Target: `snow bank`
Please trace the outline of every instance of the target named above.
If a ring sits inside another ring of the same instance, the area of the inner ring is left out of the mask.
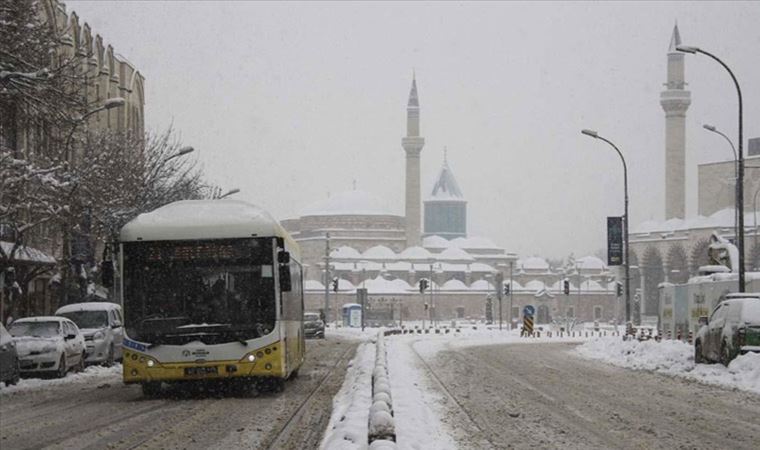
[[[77,373],[69,373],[66,377],[53,379],[28,378],[22,379],[14,386],[7,386],[3,383],[0,383],[0,396],[9,395],[32,390],[38,390],[70,384],[97,384],[110,383],[112,384],[121,383],[122,368],[121,364],[117,364],[109,368],[98,366],[91,366],[86,368],[83,372]]]
[[[617,366],[639,370],[644,370],[691,379],[699,382],[746,390],[760,394],[760,354],[751,353],[737,357],[727,367],[717,364],[694,364],[694,350],[692,345],[678,341],[625,341],[619,338],[596,338],[574,349],[574,353],[590,359],[600,360]]]
[[[359,345],[355,357],[349,364],[342,387],[333,399],[333,407],[331,417],[320,448],[326,450],[355,450],[368,448],[368,422],[370,408],[372,404],[371,381],[375,351],[375,345],[368,342]]]

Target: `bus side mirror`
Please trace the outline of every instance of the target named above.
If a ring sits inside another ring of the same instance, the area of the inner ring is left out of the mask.
[[[281,265],[279,268],[279,276],[280,288],[282,292],[290,292],[292,289],[290,270],[289,266],[285,265]]]
[[[290,263],[290,256],[289,252],[285,251],[279,251],[278,254],[278,263],[281,264],[286,264],[286,265]]]

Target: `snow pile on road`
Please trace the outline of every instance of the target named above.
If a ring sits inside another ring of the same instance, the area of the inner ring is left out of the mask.
[[[70,384],[113,383],[121,383],[122,368],[121,364],[117,364],[109,368],[98,366],[90,366],[80,373],[70,373],[64,378],[47,379],[35,378],[25,378],[20,380],[16,386],[7,386],[3,383],[0,383],[0,396],[5,395],[32,390],[36,390]]]
[[[347,450],[366,449],[368,444],[368,424],[370,408],[372,404],[371,379],[375,357],[375,345],[369,342],[358,345],[356,355],[349,365],[342,387],[333,400],[333,407],[331,417],[320,448],[326,450]]]
[[[680,341],[624,341],[619,338],[596,338],[572,350],[577,354],[590,359],[600,360],[617,366],[639,370],[646,370],[673,376],[683,377],[701,382],[760,393],[760,354],[750,353],[739,356],[726,367],[719,364],[694,364],[694,346]]]

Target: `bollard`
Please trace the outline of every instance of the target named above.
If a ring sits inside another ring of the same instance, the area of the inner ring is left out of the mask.
[[[682,340],[682,334],[680,326],[677,331],[676,339],[680,341]]]
[[[671,330],[667,330],[667,340],[671,340],[672,339],[672,335]]]
[[[690,330],[688,333],[688,343],[691,344],[693,343],[693,332]]]

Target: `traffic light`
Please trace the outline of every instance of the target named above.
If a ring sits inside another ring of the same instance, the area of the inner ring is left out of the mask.
[[[332,286],[333,292],[338,292],[339,285],[339,281],[338,277],[334,277],[332,281]]]
[[[426,289],[427,289],[429,285],[428,280],[423,278],[419,280],[419,291],[420,293],[424,293]]]
[[[505,282],[503,291],[505,296],[511,295],[510,294],[510,290],[511,288],[509,283],[506,283]]]
[[[564,279],[563,282],[563,291],[565,295],[569,295],[570,293],[570,283],[569,279]]]
[[[623,285],[621,282],[617,282],[616,285],[616,293],[617,297],[622,297],[623,293]]]

